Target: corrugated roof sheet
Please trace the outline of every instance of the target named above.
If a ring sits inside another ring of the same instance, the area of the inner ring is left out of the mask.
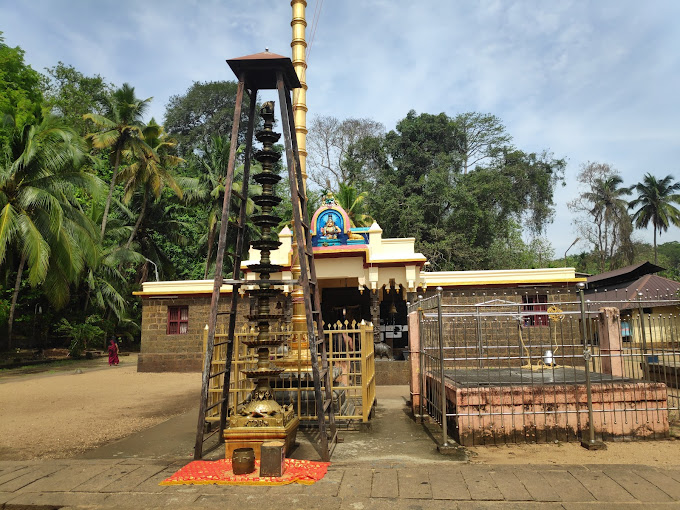
[[[639,307],[639,298],[641,298],[643,307],[648,308],[668,305],[670,300],[678,300],[680,293],[680,283],[654,274],[647,274],[631,282],[614,284],[610,286],[586,290],[586,298],[598,303],[607,301],[607,306],[615,306],[622,310]]]
[[[605,285],[610,286],[619,283],[624,283],[631,282],[642,276],[659,272],[664,270],[664,268],[646,261],[642,263],[628,266],[615,270],[602,273],[588,277],[587,284],[589,289],[599,288]]]

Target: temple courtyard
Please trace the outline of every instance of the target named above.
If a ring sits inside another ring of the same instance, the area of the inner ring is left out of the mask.
[[[0,508],[133,507],[209,507],[271,508],[272,498],[285,497],[294,508],[505,508],[619,508],[678,506],[680,499],[680,440],[609,443],[606,451],[587,451],[575,443],[462,448],[447,456],[438,453],[434,439],[439,437],[436,426],[414,422],[407,405],[408,386],[378,386],[376,415],[369,430],[344,431],[325,479],[311,486],[158,486],[159,482],[191,460],[195,432],[200,374],[137,373],[135,355],[122,357],[119,367],[108,367],[105,360],[93,360],[40,373],[0,372]],[[292,457],[318,460],[309,432],[298,435],[299,444]],[[209,458],[218,459],[224,451],[214,450]]]

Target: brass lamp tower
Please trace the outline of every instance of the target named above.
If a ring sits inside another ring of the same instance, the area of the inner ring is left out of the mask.
[[[251,265],[250,269],[259,274],[258,288],[249,292],[257,298],[257,312],[248,318],[257,323],[257,336],[243,340],[244,345],[257,350],[257,367],[241,372],[256,383],[249,400],[229,418],[229,426],[224,431],[227,458],[237,448],[248,446],[254,448],[256,457],[259,457],[259,448],[262,442],[271,439],[285,440],[288,450],[294,442],[299,421],[291,405],[282,406],[275,401],[269,378],[278,376],[285,369],[274,366],[270,360],[270,347],[276,347],[283,343],[281,336],[270,333],[270,321],[281,320],[282,316],[271,313],[270,301],[283,292],[270,283],[271,274],[282,271],[282,266],[271,263],[270,252],[281,245],[272,229],[279,225],[281,218],[272,214],[272,209],[283,200],[274,194],[274,186],[282,178],[271,170],[281,156],[272,149],[272,145],[280,139],[280,134],[272,131],[274,120],[274,102],[268,101],[261,107],[260,114],[264,122],[264,129],[256,133],[256,139],[263,144],[263,148],[255,154],[255,159],[262,164],[262,172],[254,175],[252,179],[262,186],[262,194],[253,196],[253,200],[260,209],[259,213],[252,216],[253,223],[262,229],[261,239],[251,242],[252,247],[259,250],[261,255],[259,264]]]

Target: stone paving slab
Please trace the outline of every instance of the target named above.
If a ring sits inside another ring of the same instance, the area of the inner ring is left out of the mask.
[[[636,469],[636,473],[661,490],[668,495],[674,500],[680,500],[680,482],[674,479],[666,473],[658,469],[650,468],[645,466],[641,466]]]
[[[495,469],[489,472],[489,474],[506,501],[533,501],[533,497],[519,479],[514,472],[514,469],[510,470],[506,469],[498,470]]]
[[[484,466],[480,466],[474,465],[461,470],[463,478],[471,496],[471,500],[486,500],[490,501],[497,500],[504,500],[503,495],[496,485],[489,473],[490,470]]]
[[[544,479],[548,482],[558,498],[558,501],[567,502],[587,502],[596,500],[593,496],[584,486],[577,482],[573,475],[569,471],[556,469],[545,471],[541,473]]]
[[[119,480],[125,475],[134,471],[135,470],[140,468],[140,465],[136,464],[130,465],[116,464],[92,477],[75,487],[75,490],[86,492],[104,492],[111,491],[111,487],[113,483]]]
[[[74,464],[62,468],[49,475],[23,487],[20,492],[59,492],[70,491],[102,472],[108,470],[110,466],[109,464],[87,465]]]
[[[125,474],[102,489],[103,491],[118,492],[130,492],[135,491],[136,487],[153,477],[163,470],[164,466],[154,465],[139,465],[137,468]],[[160,483],[163,479],[159,479],[156,483]]]
[[[362,498],[370,498],[371,494],[373,470],[369,469],[365,469],[347,470],[346,468],[338,494],[341,498],[346,496]]]
[[[629,469],[621,468],[611,468],[604,471],[605,474],[620,485],[637,500],[642,501],[671,502],[672,498],[648,481]]]
[[[538,502],[534,501],[520,502],[492,501],[473,501],[469,502],[457,502],[457,510],[564,510],[562,505],[560,503],[552,502]]]
[[[430,473],[430,482],[432,489],[432,498],[438,500],[471,500],[471,495],[464,478],[460,470],[432,470]]]
[[[514,473],[525,488],[531,495],[533,500],[541,502],[558,502],[562,500],[557,492],[543,476],[541,472],[519,466]]]
[[[85,463],[74,461],[44,461],[39,464],[16,463],[17,471],[2,485],[11,489],[0,490],[0,508],[126,508],[235,508],[239,510],[262,509],[262,501],[286,501],[290,508],[356,509],[385,508],[390,510],[444,508],[461,509],[548,509],[574,510],[585,509],[680,508],[680,470],[641,466],[508,466],[417,464],[399,469],[330,467],[326,477],[314,485],[257,486],[195,485],[159,486],[158,483],[178,469],[178,464],[161,464],[153,461]],[[3,464],[5,478],[13,472]]]
[[[104,504],[108,496],[107,494],[98,493],[76,492],[45,492],[41,493],[23,493],[16,495],[4,505],[7,508],[17,507],[21,505],[38,507],[43,506],[54,506],[58,507],[69,506],[81,507],[94,506],[99,506]]]
[[[373,473],[373,477],[371,493],[371,498],[393,498],[399,496],[399,483],[397,470],[393,469],[376,469]]]
[[[597,501],[616,502],[631,502],[636,499],[620,485],[610,478],[602,471],[587,469],[589,470],[575,469],[570,471],[576,480],[590,492]]]
[[[14,492],[24,487],[65,467],[65,465],[56,465],[51,463],[40,466],[33,466],[19,476],[8,481],[0,485],[0,491]]]
[[[429,479],[429,469],[421,467],[398,469],[398,477],[399,491],[393,496],[410,499],[432,499],[432,492]]]

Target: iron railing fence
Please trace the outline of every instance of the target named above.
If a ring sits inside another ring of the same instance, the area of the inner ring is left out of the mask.
[[[593,443],[597,441],[667,438],[674,424],[680,421],[680,300],[637,297],[636,302],[586,299],[582,294],[558,301],[530,305],[500,300],[478,304],[446,304],[446,296],[441,290],[438,294],[414,303],[410,310],[419,312],[420,346],[420,414],[428,414],[442,426],[442,443],[452,438],[464,445],[497,444],[523,442],[578,441]]]

